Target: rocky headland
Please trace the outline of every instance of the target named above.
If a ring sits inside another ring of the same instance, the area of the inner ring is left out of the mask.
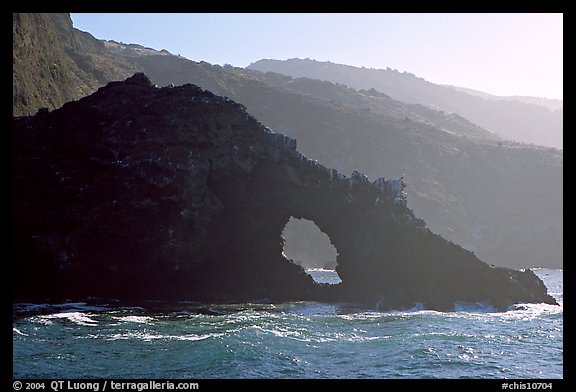
[[[131,301],[146,300],[249,301],[314,300],[363,303],[383,309],[403,309],[423,302],[428,309],[451,311],[456,301],[475,302],[485,301],[502,310],[521,302],[556,303],[535,273],[487,265],[469,251],[431,232],[406,205],[402,179],[377,179],[372,181],[357,171],[349,177],[305,157],[297,149],[296,140],[266,128],[237,103],[190,84],[158,88],[141,72],[121,82],[112,82],[91,95],[52,111],[41,110],[35,115],[13,119],[13,295],[16,300],[54,300],[96,297]],[[328,236],[338,251],[337,271],[342,281],[340,285],[317,285],[303,269],[284,257],[282,231],[290,217],[311,219]]]

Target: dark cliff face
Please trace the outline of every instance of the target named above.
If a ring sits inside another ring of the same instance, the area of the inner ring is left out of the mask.
[[[495,140],[488,132],[453,114],[434,111],[422,106],[404,104],[372,89],[357,91],[338,84],[308,79],[294,79],[283,75],[195,62],[168,53],[138,46],[98,40],[88,33],[74,29],[69,14],[14,14],[13,73],[13,115],[33,115],[40,107],[57,108],[67,101],[85,96],[110,81],[123,79],[137,71],[143,71],[158,85],[192,83],[241,103],[261,122],[298,140],[299,150],[309,157],[349,175],[356,169],[373,178],[407,176],[407,192],[411,207],[419,217],[425,219],[431,230],[475,252],[481,259],[496,265],[524,268],[531,266],[562,267],[563,231],[563,153],[539,147]],[[412,76],[391,72],[400,78],[417,79]],[[378,87],[367,84],[362,88]]]
[[[263,127],[240,105],[192,85],[156,89],[142,73],[121,82],[113,82],[92,95],[51,112],[40,112],[34,117],[15,118],[13,127],[14,273],[14,294],[17,299],[36,298],[60,299],[93,296],[130,300],[153,299],[174,300],[178,299],[220,301],[305,299],[354,301],[373,305],[377,303],[381,309],[402,308],[420,301],[435,309],[451,310],[455,301],[488,301],[501,309],[517,302],[554,302],[539,279],[532,273],[490,267],[465,250],[430,232],[405,204],[401,180],[369,180],[358,172],[348,178],[305,157],[296,150],[296,141]],[[329,287],[315,284],[302,268],[283,258],[281,232],[290,217],[312,219],[338,249],[337,268],[343,284]]]

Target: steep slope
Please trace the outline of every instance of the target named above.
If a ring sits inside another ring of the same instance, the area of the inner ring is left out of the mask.
[[[502,311],[516,303],[535,302],[555,303],[540,279],[530,270],[523,272],[490,266],[462,248],[429,231],[406,205],[401,180],[379,178],[372,182],[356,171],[350,178],[310,160],[297,151],[295,140],[267,129],[238,104],[193,85],[158,88],[141,72],[123,82],[112,82],[95,93],[54,111],[13,119],[14,251],[14,296],[17,300],[84,299],[91,296],[128,301],[157,300],[249,301],[260,300],[320,300],[360,302],[385,310],[409,308],[418,302],[431,309],[452,311],[456,301],[486,301]],[[290,216],[312,219],[331,239],[338,250],[338,271],[343,283],[335,286],[316,284],[302,269],[282,256],[281,232]]]
[[[46,14],[13,14],[13,115],[20,115],[34,114],[41,107],[52,109],[60,106],[67,101],[79,98],[89,92],[85,85],[80,81],[70,69],[71,65],[51,18]]]
[[[561,112],[553,111],[546,107],[517,100],[511,101],[487,99],[452,88],[432,83],[409,73],[401,73],[395,70],[369,69],[307,59],[272,60],[266,59],[251,64],[247,68],[265,72],[269,71],[281,73],[294,77],[305,77],[345,84],[355,89],[368,89],[373,88],[403,102],[425,105],[432,108],[455,113],[506,139],[558,148],[563,147],[563,119]]]
[[[13,18],[13,115],[26,115],[33,114],[40,108],[56,109],[69,101],[78,99],[93,92],[99,87],[111,80],[123,79],[135,71],[131,64],[121,58],[111,55],[106,51],[103,43],[95,39],[90,35],[73,28],[72,22],[68,14],[24,13],[14,13]]]
[[[229,67],[220,67],[203,62],[199,63],[144,47],[97,40],[89,34],[73,29],[73,40],[65,35],[71,25],[69,15],[60,15],[62,23],[58,25],[70,57],[91,59],[83,69],[96,80],[103,80],[112,75],[99,70],[103,59],[115,69],[122,69],[117,64],[127,64],[126,68],[144,70],[157,85],[194,83],[219,95],[225,95],[246,106],[249,112],[265,124],[298,140],[300,152],[348,175],[358,169],[372,178],[405,176],[410,204],[416,215],[425,219],[433,231],[475,252],[480,258],[493,264],[518,267],[562,265],[563,234],[562,197],[562,152],[508,142],[452,113],[435,111],[421,105],[407,105],[373,89],[357,90],[333,83]]]

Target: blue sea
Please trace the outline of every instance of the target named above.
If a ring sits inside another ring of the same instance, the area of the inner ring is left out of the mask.
[[[534,269],[561,305],[526,304],[506,312],[496,312],[485,304],[458,304],[458,311],[449,313],[424,310],[418,305],[407,311],[378,312],[373,309],[349,304],[333,304],[313,302],[218,304],[183,303],[169,306],[158,302],[136,307],[103,304],[75,303],[43,304],[13,303],[13,378],[167,378],[172,379],[233,378],[385,378],[449,378],[491,378],[506,379],[563,378],[563,271],[558,269]],[[340,281],[333,270],[309,270],[318,281],[334,283]]]

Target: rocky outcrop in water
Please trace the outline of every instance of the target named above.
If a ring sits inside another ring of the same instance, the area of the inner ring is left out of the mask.
[[[355,90],[342,85],[305,78],[294,79],[284,75],[191,61],[163,50],[159,51],[138,45],[98,40],[88,33],[74,28],[70,14],[13,14],[13,115],[33,115],[41,108],[57,109],[66,102],[92,93],[110,81],[123,80],[138,71],[144,71],[153,82],[161,86],[191,83],[245,105],[248,111],[266,125],[298,140],[299,151],[327,166],[349,175],[356,169],[372,178],[407,176],[409,205],[431,230],[475,253],[483,260],[496,265],[516,268],[537,267],[561,268],[563,258],[563,151],[505,141],[454,113],[435,111],[420,105],[407,105],[371,88],[376,86],[363,86],[368,90]],[[305,232],[292,229],[285,232],[288,242],[298,238],[308,248],[321,249],[317,238],[307,236]],[[330,252],[322,252],[321,259],[331,257]],[[523,115],[513,115],[517,120]]]
[[[405,204],[402,179],[377,179],[372,181],[357,171],[349,178],[299,154],[295,140],[264,127],[239,104],[192,85],[156,88],[144,74],[137,74],[123,82],[113,82],[80,101],[67,103],[60,109],[14,119],[13,134],[14,297],[18,299],[52,299],[97,297],[137,300],[149,299],[219,301],[274,300],[308,300],[353,301],[385,309],[409,307],[418,301],[433,309],[452,310],[455,301],[488,301],[501,310],[517,302],[554,302],[539,279],[532,273],[492,267],[476,258],[474,254],[430,232]],[[338,249],[337,269],[343,283],[335,286],[317,285],[305,271],[282,256],[282,230],[290,217],[312,219]]]

